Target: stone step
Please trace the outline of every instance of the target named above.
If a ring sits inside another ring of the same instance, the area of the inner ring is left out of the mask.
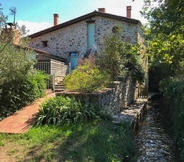
[[[56,85],[60,85],[63,84],[63,81],[59,81],[59,83],[58,81]]]
[[[59,85],[55,85],[55,88],[64,88],[65,86],[61,84]]]
[[[62,84],[59,84],[55,85],[55,92],[65,91],[63,90],[65,90],[65,86]]]

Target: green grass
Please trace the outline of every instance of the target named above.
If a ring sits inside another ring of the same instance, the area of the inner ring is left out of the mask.
[[[130,127],[126,124],[115,125],[110,121],[106,121],[98,119],[98,120],[77,124],[73,124],[62,126],[50,126],[34,127],[30,129],[27,133],[18,135],[10,135],[0,134],[0,148],[7,148],[7,152],[11,156],[13,153],[13,157],[18,161],[23,161],[34,162],[45,161],[54,162],[58,161],[65,162],[116,162],[126,161],[128,162],[134,161],[134,146],[132,136],[130,131]],[[6,145],[10,145],[10,148],[6,147]],[[16,149],[12,147],[16,145]]]

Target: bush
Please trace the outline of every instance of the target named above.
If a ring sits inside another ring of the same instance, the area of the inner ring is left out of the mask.
[[[30,84],[32,88],[31,90],[33,94],[35,100],[36,97],[37,98],[41,97],[45,95],[45,91],[47,86],[47,81],[49,77],[48,75],[41,71],[33,70],[29,73],[27,80],[28,78],[28,81]]]
[[[105,69],[108,70],[112,80],[116,79],[118,75],[125,76],[128,74],[130,75],[132,79],[137,81],[140,83],[142,83],[144,81],[145,77],[145,72],[140,62],[140,57],[139,59],[138,54],[140,54],[140,46],[138,45],[133,45],[130,43],[124,42],[120,36],[121,35],[111,35],[113,36],[106,37],[104,44],[105,48],[104,48],[102,57],[98,60],[100,65],[101,69]]]
[[[7,116],[8,116],[21,108],[26,105],[30,103],[36,99],[37,98],[41,97],[45,94],[46,86],[46,81],[47,75],[44,74],[44,73],[36,71],[32,71],[23,78],[22,77],[18,78],[16,78],[8,82],[3,83],[5,84],[0,85],[0,89],[2,89],[1,95],[0,98],[1,107],[0,112],[1,119],[2,119]]]
[[[184,79],[182,78],[169,78],[169,79],[162,81],[161,84],[162,90],[164,94],[165,100],[165,105],[164,105],[168,110],[170,113],[170,115],[174,125],[174,131],[176,143],[177,143],[180,151],[182,160],[184,160]]]
[[[61,125],[69,123],[77,123],[77,122],[91,119],[98,118],[100,115],[100,111],[99,107],[87,102],[86,103],[82,103],[73,98],[66,97],[60,96],[55,97],[57,98],[53,98],[49,99],[43,103],[42,104],[38,114],[36,116],[36,123],[37,127],[39,125],[50,124]]]
[[[69,91],[88,92],[92,92],[97,91],[105,87],[106,85],[109,81],[110,80],[110,76],[108,74],[105,70],[100,70],[96,65],[92,66],[89,64],[84,64],[86,65],[81,65],[75,70],[70,74],[65,77],[64,82],[64,83],[66,87]]]

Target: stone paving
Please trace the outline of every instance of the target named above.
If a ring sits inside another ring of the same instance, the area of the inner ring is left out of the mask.
[[[55,97],[55,93],[49,93],[51,94],[47,94],[45,97],[38,99],[31,104],[14,113],[14,114],[6,118],[0,122],[0,133],[23,133],[27,131],[32,125],[34,122],[34,118],[33,118],[35,114],[39,111],[39,107],[42,102],[48,98],[53,97]]]
[[[141,117],[145,110],[147,106],[147,103],[148,99],[146,98],[138,98],[137,101],[126,108],[122,109],[122,111],[120,113],[113,115],[113,123],[117,124],[125,121],[130,123],[131,125],[138,124],[136,123],[137,121],[135,120],[141,120]]]

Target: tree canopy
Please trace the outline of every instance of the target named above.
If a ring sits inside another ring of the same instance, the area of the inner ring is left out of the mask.
[[[174,75],[179,72],[183,69],[184,51],[184,4],[183,0],[154,0],[156,1],[152,2],[149,0],[145,0],[145,5],[143,8],[142,15],[148,20],[149,24],[145,29],[146,31],[146,35],[148,48],[148,52],[151,59],[152,66],[160,66],[161,64],[165,66],[166,67],[165,72],[166,72],[170,75]]]

